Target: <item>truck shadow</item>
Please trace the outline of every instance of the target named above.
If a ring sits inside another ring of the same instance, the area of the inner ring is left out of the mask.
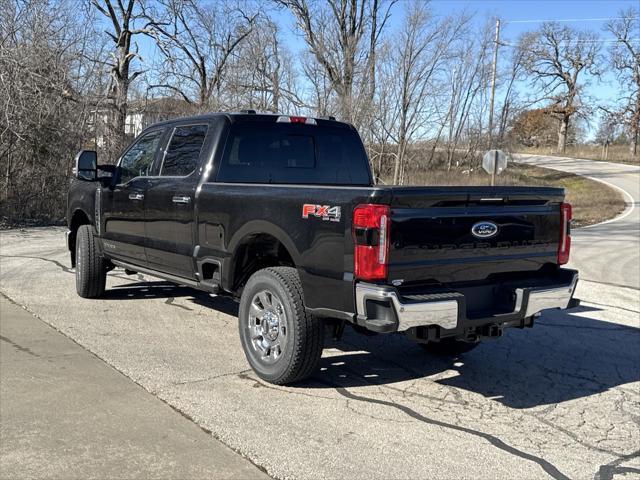
[[[321,369],[314,379],[304,385],[308,388],[326,388],[326,383],[347,387],[391,384],[424,378],[427,382],[462,389],[479,394],[513,408],[527,408],[558,403],[604,392],[612,388],[640,381],[640,329],[599,320],[583,315],[594,309],[580,307],[569,312],[549,311],[544,314],[533,329],[507,331],[504,337],[495,341],[486,341],[471,352],[457,356],[443,357],[428,353],[401,335],[366,337],[353,333],[345,334],[343,341],[333,343],[321,361]],[[420,395],[420,383],[411,386],[411,392]],[[433,389],[429,388],[428,393],[433,396]]]
[[[580,307],[567,312],[546,311],[531,330],[508,329],[502,339],[485,341],[473,351],[459,356],[442,357],[427,352],[402,335],[382,335],[367,337],[347,328],[341,341],[327,340],[319,372],[311,379],[295,386],[305,388],[327,388],[327,384],[344,387],[387,385],[422,379],[435,384],[467,390],[492,399],[512,408],[527,408],[558,403],[604,392],[612,388],[640,381],[640,329],[591,318],[588,314],[598,312],[594,308]],[[161,281],[141,281],[110,287],[105,294],[105,299],[120,300],[166,299],[165,303],[187,310],[198,304],[232,316],[238,315],[238,304],[227,297],[215,297],[203,292]],[[420,383],[416,383],[409,394],[420,395]],[[177,298],[187,299],[179,304],[172,303]]]
[[[225,314],[234,316],[238,316],[238,306],[236,302],[227,297],[217,297],[201,291],[185,286],[179,286],[167,281],[147,281],[144,280],[125,284],[109,286],[102,298],[105,300],[133,300],[156,299],[166,299],[165,303],[174,307],[189,311],[194,309],[190,305],[198,305],[214,309]],[[173,303],[176,298],[182,298],[187,299],[186,305]]]

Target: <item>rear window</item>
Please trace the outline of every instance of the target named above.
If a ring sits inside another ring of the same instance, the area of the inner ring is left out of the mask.
[[[227,141],[216,181],[225,182],[320,184],[327,185],[369,185],[370,181],[367,158],[359,138],[355,132],[346,128],[318,126],[299,124],[271,124],[262,122],[234,124]]]

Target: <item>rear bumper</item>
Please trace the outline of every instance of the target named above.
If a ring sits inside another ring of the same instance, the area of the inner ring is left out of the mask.
[[[359,324],[362,319],[367,323],[375,322],[381,319],[369,318],[367,314],[367,301],[390,302],[397,319],[397,326],[396,331],[404,331],[413,327],[427,325],[437,325],[449,329],[456,327],[458,320],[458,302],[454,299],[434,298],[428,301],[404,303],[395,289],[391,287],[379,286],[367,284],[356,284],[356,305]]]
[[[519,299],[524,299],[527,292],[528,294],[528,301],[522,304],[520,310],[524,309],[524,318],[529,317],[547,309],[564,309],[568,308],[576,288],[579,274],[575,271],[569,283],[545,288],[517,289]]]
[[[509,290],[513,300],[513,310],[480,318],[467,318],[465,293],[455,291],[417,294],[403,297],[395,287],[357,283],[355,293],[356,299],[357,323],[371,330],[382,332],[402,332],[417,327],[436,326],[442,329],[461,332],[467,326],[493,323],[507,326],[516,324],[520,321],[529,318],[545,309],[567,309],[571,303],[578,279],[578,271],[562,269],[558,278],[552,281],[540,282],[525,286],[507,285],[501,287]]]

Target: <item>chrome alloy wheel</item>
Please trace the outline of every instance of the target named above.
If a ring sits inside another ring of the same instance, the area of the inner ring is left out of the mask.
[[[249,336],[251,340],[251,345],[261,361],[267,364],[271,364],[277,361],[283,353],[286,344],[287,326],[287,321],[284,308],[279,298],[269,290],[263,290],[254,295],[252,300],[248,317],[248,322]]]

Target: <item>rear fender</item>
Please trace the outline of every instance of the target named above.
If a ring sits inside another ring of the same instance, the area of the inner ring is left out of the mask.
[[[247,243],[248,239],[255,235],[265,234],[274,238],[283,245],[298,270],[302,269],[301,262],[301,255],[299,250],[286,232],[278,226],[270,222],[262,220],[255,220],[245,224],[232,236],[227,247],[227,251],[231,253],[231,257],[223,261],[222,274],[222,285],[225,290],[232,291],[236,282],[234,265],[235,266],[240,247]]]

